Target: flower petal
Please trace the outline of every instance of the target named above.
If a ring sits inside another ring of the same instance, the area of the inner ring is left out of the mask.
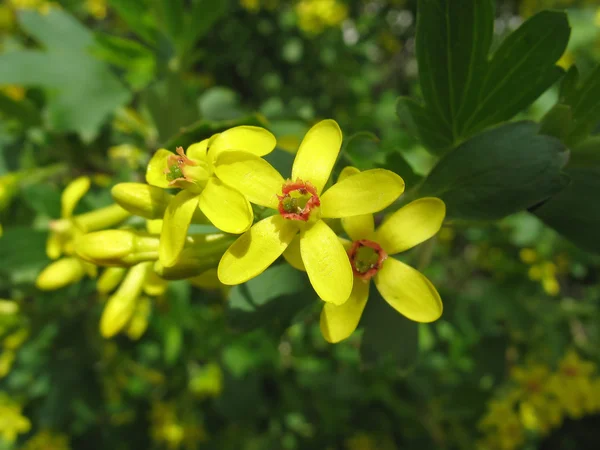
[[[441,227],[445,216],[445,205],[443,201],[437,198],[431,197],[426,197],[414,201],[406,205],[394,213],[379,227],[375,233],[375,239],[389,255],[395,254],[411,248],[421,243],[435,235]]]
[[[250,204],[246,198],[238,191],[226,185],[216,177],[212,176],[200,196],[199,205],[200,209],[214,226],[227,233],[239,234],[244,232],[251,227],[253,220],[253,212]]]
[[[193,144],[188,147],[185,153],[187,157],[193,160],[205,161],[207,157],[207,151],[209,139],[205,139],[201,141]]]
[[[371,169],[345,178],[328,189],[321,197],[321,212],[323,217],[330,218],[338,218],[378,212],[388,206],[400,196],[404,190],[404,182],[400,176],[388,170],[382,169]]]
[[[166,177],[165,171],[168,167],[167,158],[174,153],[164,149],[159,149],[154,154],[148,164],[146,172],[146,179],[147,183],[153,186],[164,188],[169,188],[169,182]]]
[[[355,278],[351,294],[347,301],[341,305],[336,305],[329,303],[325,303],[321,312],[320,321],[320,328],[323,336],[329,343],[336,343],[345,339],[351,335],[357,327],[368,299],[370,282],[366,282]]]
[[[436,320],[441,316],[443,309],[442,301],[437,291],[430,281],[417,270],[393,258],[388,258],[374,278],[375,283],[382,297],[396,310],[411,320],[419,322],[431,322]]]
[[[215,174],[226,184],[236,189],[248,198],[250,202],[275,209],[278,207],[278,201],[277,194],[280,194],[284,180],[277,170],[272,167],[268,162],[257,156],[241,151],[228,151],[220,154],[215,165]]]
[[[300,248],[300,237],[298,234],[292,241],[283,253],[283,255],[287,262],[293,267],[297,269],[303,271],[307,271],[302,260]]]
[[[159,251],[159,260],[162,265],[168,267],[174,265],[185,244],[188,229],[195,211],[198,207],[199,197],[198,195],[187,190],[181,190],[173,199],[169,204],[165,212],[160,238]]]
[[[320,122],[313,126],[306,134],[300,146],[295,158],[292,169],[292,180],[300,179],[305,182],[309,181],[316,187],[318,194],[322,191],[330,175],[339,153],[342,141],[342,133],[338,125],[334,120],[328,119]]]
[[[338,305],[344,303],[351,294],[353,281],[353,274],[348,256],[341,242],[337,236],[325,222],[321,220],[303,231],[300,237],[300,247],[302,259],[312,285],[321,299]]]
[[[356,216],[347,217],[341,218],[341,223],[344,230],[352,240],[356,240],[365,239],[373,233],[374,229],[374,218],[372,214],[365,214]]]
[[[239,150],[251,153],[258,156],[262,156],[271,152],[276,147],[276,139],[274,135],[262,127],[250,126],[238,126],[227,130],[221,133],[210,143],[210,147],[208,151],[208,157],[210,161],[215,161],[219,154],[224,151],[231,150]]]
[[[81,199],[88,191],[91,183],[89,177],[82,176],[70,182],[61,194],[61,218],[70,218],[76,206]]]
[[[351,166],[347,166],[342,169],[342,170],[339,175],[337,181],[339,182],[346,178],[357,174],[361,172],[358,168]]]
[[[283,218],[279,215],[273,215],[256,223],[253,227],[237,239],[227,250],[220,261],[218,268],[218,277],[223,284],[230,285],[240,284],[255,277],[264,271],[283,253],[298,231],[297,227],[294,223]]]

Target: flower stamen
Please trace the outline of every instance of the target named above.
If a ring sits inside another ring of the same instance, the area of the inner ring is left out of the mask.
[[[388,256],[381,246],[375,242],[364,239],[360,240],[354,241],[349,252],[349,256],[353,272],[356,276],[366,281],[371,279],[381,268],[383,263],[387,258]]]
[[[289,180],[285,182],[282,188],[282,196],[278,195],[279,203],[278,209],[282,217],[292,220],[308,221],[312,210],[320,206],[320,200],[317,194],[316,188],[309,182],[304,182],[299,179],[293,182]]]
[[[182,147],[177,147],[176,151],[178,155],[169,155],[167,159],[167,167],[164,171],[165,174],[170,186],[176,185],[178,181],[186,181],[186,177],[183,170],[184,166],[195,166],[198,164],[186,156]]]

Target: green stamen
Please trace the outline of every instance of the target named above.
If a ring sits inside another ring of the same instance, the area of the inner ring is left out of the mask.
[[[298,214],[302,212],[306,206],[307,202],[313,197],[309,194],[301,194],[297,192],[291,192],[288,197],[287,197],[282,200],[282,204],[284,209],[287,213],[294,213]]]
[[[166,175],[167,180],[169,181],[173,181],[179,178],[184,178],[184,176],[178,164],[174,164],[169,167],[168,166],[169,171]]]
[[[361,273],[365,273],[371,269],[376,268],[379,260],[379,253],[374,249],[370,247],[366,246],[362,246],[357,249],[356,254],[354,260],[354,265],[357,271]]]

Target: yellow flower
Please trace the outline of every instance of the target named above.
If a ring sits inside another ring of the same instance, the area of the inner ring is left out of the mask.
[[[94,17],[101,20],[105,18],[107,14],[107,7],[106,0],[86,0],[85,5],[86,10]]]
[[[31,429],[31,424],[27,417],[22,415],[22,407],[13,401],[4,393],[0,393],[0,438],[9,443],[9,444],[14,442],[19,434],[27,433]]]
[[[207,397],[216,397],[221,394],[223,387],[223,374],[219,365],[215,363],[209,363],[201,367],[193,366],[191,367],[188,386],[190,391],[197,396],[202,398]]]
[[[295,9],[298,16],[298,23],[300,28],[307,33],[314,34],[318,34],[322,32],[328,27],[332,27],[341,23],[347,16],[347,7],[343,4],[335,0],[302,0],[296,4]]]
[[[236,234],[242,233],[249,229],[253,220],[253,212],[248,200],[239,192],[222,181],[217,171],[219,164],[217,157],[228,150],[236,150],[259,156],[268,155],[275,147],[276,141],[274,136],[264,128],[249,126],[238,126],[192,145],[184,152],[180,146],[176,155],[165,149],[158,150],[148,164],[146,179],[149,184],[161,188],[177,187],[182,189],[170,202],[165,212],[162,232],[160,239],[159,258],[162,265],[168,267],[175,263],[184,246],[188,229],[194,215],[199,208],[212,224],[224,232]]]
[[[421,198],[410,203],[388,217],[378,229],[374,229],[374,217],[370,214],[342,218],[342,226],[353,242],[347,244],[349,258],[354,276],[352,292],[348,300],[341,305],[327,303],[323,306],[320,323],[323,336],[329,342],[336,343],[350,336],[357,327],[368,298],[371,277],[382,296],[392,307],[409,319],[419,322],[432,322],[441,316],[443,307],[439,294],[429,280],[415,269],[391,257],[393,255],[407,250],[434,236],[439,231],[445,216],[445,204],[438,198]],[[284,255],[294,267],[302,269],[302,262],[298,255],[298,249],[290,246]],[[341,182],[360,176],[360,172],[356,168],[346,167],[340,176]]]
[[[26,442],[22,450],[70,450],[69,439],[67,435],[52,432],[48,430],[44,430],[37,433]]]
[[[291,180],[286,180],[266,161],[249,153],[233,152],[222,153],[217,162],[216,173],[225,182],[242,192],[252,203],[277,210],[279,213],[258,222],[248,231],[236,240],[225,253],[219,263],[218,275],[221,282],[228,285],[240,284],[259,275],[290,247],[299,253],[312,285],[321,299],[336,304],[343,304],[351,294],[353,281],[352,268],[342,244],[334,232],[323,219],[346,217],[377,212],[390,205],[404,191],[404,182],[399,176],[387,170],[379,169],[369,170],[340,181],[322,193],[341,148],[342,134],[338,124],[332,120],[324,120],[312,127],[305,136],[296,155],[292,169]]]

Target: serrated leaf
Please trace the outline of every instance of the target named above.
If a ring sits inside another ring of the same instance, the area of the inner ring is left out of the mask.
[[[564,52],[569,38],[570,30],[565,13],[544,11],[531,18],[505,39],[489,61],[488,54],[492,40],[494,15],[492,2],[488,0],[420,0],[417,21],[417,57],[419,65],[419,78],[425,106],[403,99],[397,104],[397,112],[404,124],[434,153],[444,153],[485,128],[507,120],[528,106],[557,80],[564,72],[554,64]]]
[[[516,212],[533,206],[557,194],[569,182],[561,172],[567,156],[566,148],[558,139],[538,134],[539,126],[532,122],[516,122],[497,127],[475,136],[444,156],[432,170],[418,191],[418,196],[432,196],[441,198],[446,204],[448,218],[456,218],[468,220],[495,220]]]
[[[93,34],[64,11],[52,8],[46,15],[31,11],[21,11],[18,16],[20,25],[23,30],[40,42],[47,51],[27,50],[10,52],[0,55],[0,84],[17,84],[27,86],[37,86],[48,89],[48,120],[51,127],[58,131],[75,131],[86,141],[93,140],[99,129],[113,111],[129,101],[130,94],[110,71],[106,65],[90,56],[87,50],[93,43]]]
[[[600,253],[600,209],[595,206],[600,196],[600,166],[594,167],[575,167],[564,170],[571,179],[571,183],[563,190],[533,211],[542,221],[585,250]]]

